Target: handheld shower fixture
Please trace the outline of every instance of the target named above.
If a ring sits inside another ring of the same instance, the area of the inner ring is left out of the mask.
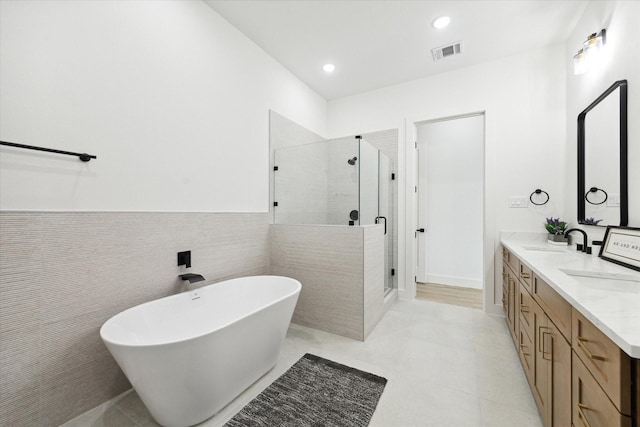
[[[357,161],[357,157],[354,157],[350,159],[349,158],[348,163],[350,165],[355,165],[356,161]]]

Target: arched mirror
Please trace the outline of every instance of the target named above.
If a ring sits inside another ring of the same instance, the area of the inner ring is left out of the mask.
[[[626,226],[628,221],[627,146],[627,80],[621,80],[616,82],[578,115],[578,223],[587,225],[610,226]]]

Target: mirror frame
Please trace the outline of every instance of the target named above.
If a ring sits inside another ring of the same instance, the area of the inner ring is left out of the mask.
[[[585,182],[585,121],[587,113],[594,108],[609,95],[617,89],[620,88],[619,111],[619,116],[620,156],[619,160],[620,172],[620,224],[606,224],[601,226],[626,226],[628,222],[628,193],[627,134],[627,80],[620,80],[615,82],[602,94],[578,115],[578,181],[577,185],[578,221],[579,224],[594,225],[585,223],[585,214],[586,206],[584,197],[586,193]]]

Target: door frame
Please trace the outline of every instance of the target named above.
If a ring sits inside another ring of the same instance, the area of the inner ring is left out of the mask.
[[[427,198],[426,189],[421,187],[421,184],[427,184],[425,180],[426,175],[422,177],[424,181],[421,181],[421,172],[426,173],[426,171],[421,171],[421,160],[419,155],[417,155],[421,145],[416,135],[416,145],[415,143],[417,169],[415,173],[416,179],[416,215],[417,227],[424,227],[425,231],[422,235],[423,238],[428,238],[428,232],[427,227],[428,219],[423,225],[420,221],[421,205],[421,194]],[[483,157],[482,164],[482,174],[484,178],[484,145],[485,141],[484,122],[484,112],[477,112],[472,113],[446,117],[414,123],[415,127],[445,122],[448,121],[462,120],[468,118],[481,117],[483,121],[482,138],[482,153]],[[415,244],[416,242],[416,277],[420,272],[419,263],[427,259],[418,259],[421,252],[420,241],[421,234],[416,232]],[[483,190],[482,224],[484,225],[484,187]],[[428,142],[424,142],[422,146],[424,150],[428,150]],[[423,242],[423,248],[426,247],[426,242]],[[428,206],[428,200],[425,200],[426,206]],[[483,280],[481,286],[484,287],[484,282]],[[429,275],[425,270],[425,276]],[[430,160],[426,159],[427,164]]]
[[[416,159],[417,125],[430,122],[480,115],[484,115],[483,198],[483,308],[486,313],[500,315],[502,311],[501,305],[496,303],[494,256],[496,239],[494,222],[495,191],[496,185],[494,175],[487,172],[498,166],[495,163],[496,155],[492,151],[490,141],[494,139],[493,117],[487,109],[477,108],[464,113],[452,111],[447,114],[426,114],[419,116],[405,118],[405,139],[404,150],[406,171],[405,200],[405,268],[407,273],[405,277],[405,290],[399,297],[406,299],[414,299],[416,294],[417,239],[415,231],[417,227],[417,182]]]

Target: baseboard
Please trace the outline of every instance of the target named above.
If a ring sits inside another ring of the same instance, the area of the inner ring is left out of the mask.
[[[495,304],[484,305],[484,312],[487,314],[497,316],[504,317],[504,315],[503,308],[501,304],[497,304],[493,303]]]
[[[478,279],[472,279],[460,277],[439,275],[433,275],[427,274],[426,279],[428,283],[448,285],[462,287],[479,289],[483,288],[482,280]]]
[[[401,300],[414,300],[415,298],[415,292],[412,293],[405,289],[398,289],[398,299]]]

